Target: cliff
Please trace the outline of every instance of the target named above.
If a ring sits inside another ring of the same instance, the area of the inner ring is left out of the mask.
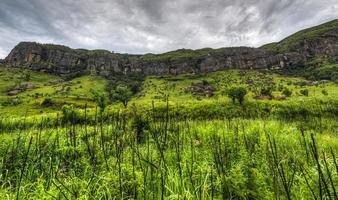
[[[5,59],[5,64],[9,67],[23,68],[57,74],[69,74],[73,75],[90,74],[96,74],[104,76],[108,76],[116,74],[127,74],[136,73],[144,75],[159,75],[189,73],[202,73],[220,70],[229,68],[252,69],[267,69],[297,67],[303,63],[313,59],[333,59],[337,58],[338,52],[338,19],[322,25],[301,31],[279,42],[266,45],[260,48],[238,47],[229,48],[213,49],[208,48],[196,50],[191,50],[183,49],[162,54],[131,55],[127,54],[118,54],[103,50],[96,50],[72,49],[66,46],[46,44],[40,44],[32,42],[22,42],[17,45]]]

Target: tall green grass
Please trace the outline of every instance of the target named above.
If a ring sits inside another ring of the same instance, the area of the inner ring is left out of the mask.
[[[34,126],[27,126],[28,120],[24,121],[17,128],[2,132],[2,139],[0,143],[0,199],[7,199],[305,199],[337,199],[338,179],[337,152],[338,148],[337,135],[337,121],[333,118],[320,118],[310,116],[287,122],[280,119],[235,117],[231,118],[193,119],[177,117],[172,114],[168,101],[164,108],[159,112],[155,106],[145,115],[135,107],[129,112],[122,110],[116,114],[109,113],[104,117],[96,110],[91,117],[85,108],[81,123],[70,116],[67,121],[62,121],[62,116],[54,121],[54,127],[48,121],[42,121]],[[319,125],[314,128],[313,123]]]

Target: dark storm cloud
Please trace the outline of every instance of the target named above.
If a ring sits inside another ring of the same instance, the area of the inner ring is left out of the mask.
[[[193,48],[233,46],[259,46],[267,42],[277,41],[298,30],[334,19],[338,17],[338,2],[333,0],[204,0],[62,0],[0,0],[0,57],[7,55],[11,48],[21,41],[35,41],[43,43],[58,43],[77,48],[102,48],[119,52],[139,53],[152,52],[156,53],[181,48]]]

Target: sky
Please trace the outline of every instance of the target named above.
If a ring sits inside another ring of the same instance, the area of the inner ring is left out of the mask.
[[[333,0],[0,0],[0,58],[6,57],[12,48],[21,41],[33,41],[41,43],[61,44],[75,48],[98,49],[106,49],[114,52],[140,54],[147,53],[160,53],[182,48],[195,49],[208,47],[215,48],[235,46],[243,46],[258,47],[264,44],[278,41],[299,30],[326,22],[338,18],[338,0]]]

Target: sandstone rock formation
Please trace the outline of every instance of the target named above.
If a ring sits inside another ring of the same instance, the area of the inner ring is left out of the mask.
[[[139,55],[118,54],[103,50],[95,50],[91,51],[82,49],[72,49],[68,47],[58,45],[42,44],[31,42],[22,42],[17,45],[5,59],[5,64],[10,67],[23,68],[57,74],[69,74],[73,75],[90,74],[109,76],[116,74],[130,74],[135,73],[145,75],[160,75],[188,73],[202,73],[215,71],[229,68],[250,69],[275,69],[291,67],[296,67],[309,60],[316,58],[337,58],[338,54],[338,20],[333,21],[295,34],[278,43],[269,44],[259,48],[240,47],[215,49],[188,50],[184,49],[157,55],[153,54]]]

